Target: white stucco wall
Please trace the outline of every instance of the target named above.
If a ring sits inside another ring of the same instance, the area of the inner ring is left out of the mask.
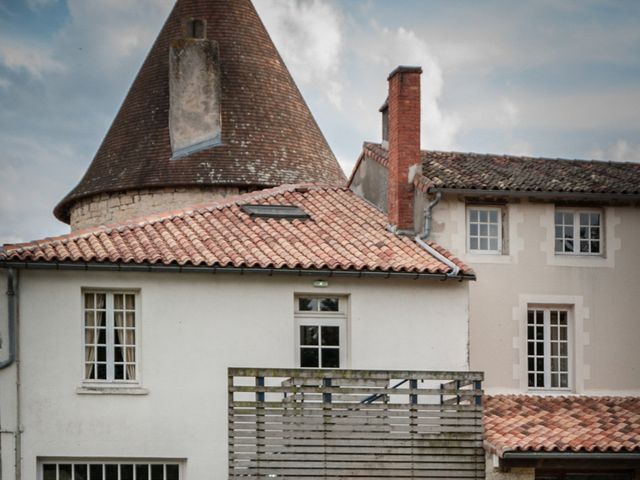
[[[347,368],[445,370],[467,370],[468,333],[468,284],[455,282],[367,279],[329,279],[328,289],[312,288],[313,277],[274,277],[227,274],[201,274],[27,271],[21,275],[20,294],[23,455],[23,479],[35,479],[37,457],[132,457],[186,459],[186,479],[227,478],[227,367],[295,367],[294,322],[294,293],[349,295]],[[85,288],[140,289],[140,378],[147,395],[89,395],[76,392],[82,381],[82,335],[81,290]],[[0,372],[0,402],[2,429],[12,429],[15,416],[15,366]],[[13,478],[13,443],[11,435],[2,435],[4,476]],[[6,305],[0,302],[2,321],[6,322]]]
[[[573,392],[584,394],[640,394],[640,288],[638,278],[640,267],[640,207],[603,207],[605,255],[589,258],[554,254],[554,205],[550,203],[531,203],[524,200],[505,205],[507,225],[505,229],[508,251],[505,255],[487,255],[469,254],[466,250],[466,223],[464,199],[448,196],[434,210],[433,239],[445,246],[474,268],[479,280],[470,284],[471,352],[471,369],[485,371],[485,389],[491,393],[522,393],[527,391],[525,358],[526,338],[525,322],[527,305],[562,305],[571,307],[573,382]]]

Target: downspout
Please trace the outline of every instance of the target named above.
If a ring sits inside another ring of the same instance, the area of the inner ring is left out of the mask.
[[[458,277],[461,268],[441,254],[435,249],[425,242],[430,235],[433,215],[433,209],[439,202],[442,196],[442,192],[436,192],[435,197],[425,208],[424,220],[424,227],[422,233],[415,236],[416,243],[429,252],[433,256],[441,262],[451,268],[451,272],[447,273],[447,277]]]
[[[0,362],[0,370],[1,370],[10,366],[14,363],[16,356],[16,333],[15,329],[16,323],[16,300],[15,283],[17,283],[17,274],[15,269],[9,268],[7,271],[7,289],[6,293],[7,297],[8,313],[8,326],[9,348],[9,355],[7,359]]]
[[[16,420],[15,431],[0,430],[0,434],[7,433],[12,433],[14,437],[15,467],[15,476],[16,480],[20,480],[21,476],[21,425],[20,380],[18,342],[19,326],[18,328],[19,316],[17,296],[19,279],[17,270],[10,268],[7,271],[7,288],[8,324],[9,348],[9,358],[0,362],[0,370],[8,367],[15,362],[16,366]],[[2,479],[2,463],[0,459],[0,479]]]

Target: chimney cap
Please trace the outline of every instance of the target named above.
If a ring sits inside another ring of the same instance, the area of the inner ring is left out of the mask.
[[[388,97],[387,97],[382,105],[379,109],[378,111],[381,112],[385,112],[383,111],[388,110],[389,101]]]
[[[413,73],[422,74],[423,71],[421,66],[405,66],[401,65],[397,67],[389,74],[387,81],[388,80],[389,80],[397,74],[404,73]]]

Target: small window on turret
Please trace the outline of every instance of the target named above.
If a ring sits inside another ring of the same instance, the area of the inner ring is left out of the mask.
[[[205,39],[205,22],[200,19],[193,19],[189,21],[188,30],[188,35],[193,38],[200,39]]]

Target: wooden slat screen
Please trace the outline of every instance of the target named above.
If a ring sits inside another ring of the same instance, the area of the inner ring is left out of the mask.
[[[229,478],[300,478],[304,479],[351,478],[484,478],[485,470],[482,437],[481,372],[372,371],[297,369],[246,369],[230,368],[229,373]]]

